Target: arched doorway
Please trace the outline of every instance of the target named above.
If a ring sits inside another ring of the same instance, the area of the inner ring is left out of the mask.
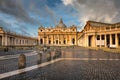
[[[49,44],[51,44],[51,40],[49,40]]]
[[[40,39],[40,44],[43,44],[43,39]]]
[[[58,44],[58,40],[56,40],[56,44]]]
[[[92,45],[92,36],[90,36],[92,35],[88,36],[88,46],[91,47]]]
[[[72,42],[73,46],[75,43],[75,39],[73,37]]]
[[[66,40],[64,40],[63,43],[66,44]]]

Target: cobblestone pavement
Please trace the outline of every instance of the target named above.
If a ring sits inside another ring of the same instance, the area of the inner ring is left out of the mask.
[[[24,73],[10,77],[3,79],[1,80],[120,80],[120,62],[118,61],[103,61],[105,60],[101,61],[96,60],[94,61],[62,61],[55,63],[51,65],[49,65],[43,68],[39,68],[35,70],[34,70]]]
[[[11,50],[7,52],[1,51],[0,52],[0,56],[11,55],[21,54],[24,53],[28,53],[34,50]]]
[[[3,60],[0,60],[0,74],[6,72],[16,70],[18,69],[18,57],[16,58],[7,59]],[[26,56],[26,67],[33,66],[33,65],[37,65],[38,63],[38,56],[37,55],[33,55],[31,56]],[[43,56],[41,63],[42,61],[42,63],[47,61],[44,57],[46,56]],[[27,54],[28,54],[28,53],[27,52]],[[34,54],[34,53],[33,52],[33,54]]]
[[[6,78],[2,79],[5,80],[120,80],[120,61],[118,60],[99,60],[100,59],[100,58],[105,59],[120,59],[120,54],[116,54],[112,53],[104,52],[100,50],[98,51],[82,48],[67,48],[69,49],[65,49],[61,52],[65,53],[62,56],[62,57],[67,58],[88,58],[90,59],[88,60],[76,60],[78,61],[69,60],[65,60],[52,64],[49,65],[45,67],[36,69],[31,71],[26,72],[21,74],[16,75]],[[0,71],[1,73],[17,69],[17,59],[12,59],[10,60],[4,60],[0,61]],[[36,55],[29,57],[28,58],[27,66],[29,66],[37,64]],[[91,60],[93,58],[97,58],[98,60]]]

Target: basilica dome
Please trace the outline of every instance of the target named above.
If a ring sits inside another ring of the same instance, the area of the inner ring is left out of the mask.
[[[56,26],[56,28],[66,28],[66,26],[63,22],[61,18],[60,21]]]

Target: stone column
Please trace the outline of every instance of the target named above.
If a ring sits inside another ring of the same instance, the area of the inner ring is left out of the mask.
[[[53,39],[54,41],[53,35],[51,35],[51,45],[53,45]]]
[[[107,47],[106,43],[107,45],[106,40],[106,33],[104,36],[105,40],[104,38],[104,43],[105,47]]]
[[[93,46],[91,47],[96,47],[96,36],[95,35],[91,36],[93,37],[92,41],[93,39],[92,43],[93,41]]]
[[[112,45],[112,34],[110,34],[110,45],[108,46]]]
[[[118,47],[118,36],[116,32],[115,36],[115,40],[116,48]]]
[[[4,33],[2,36],[2,46],[4,46],[4,42],[5,38]]]
[[[5,35],[5,43],[6,47],[8,43],[7,39],[7,35]]]
[[[88,47],[88,35],[85,34],[85,43],[86,43],[85,47]]]
[[[101,36],[103,35],[99,34],[100,38],[100,44],[102,39],[101,38]],[[100,49],[102,47],[101,43],[100,45]]]

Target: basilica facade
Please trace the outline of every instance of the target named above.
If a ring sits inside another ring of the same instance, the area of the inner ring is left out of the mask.
[[[120,46],[120,23],[111,24],[98,22],[94,21],[87,21],[85,26],[84,27],[82,31],[77,31],[77,27],[73,25],[73,26],[68,27],[63,23],[62,18],[59,23],[53,28],[45,28],[42,26],[39,27],[38,32],[38,39],[39,45],[43,45],[56,46],[70,46],[74,45],[86,47],[110,47],[119,48]]]
[[[39,27],[38,32],[38,37],[39,45],[43,45],[56,46],[64,46],[77,45],[77,27],[73,25],[74,26],[67,27],[63,22],[61,18],[59,22],[54,28],[45,28],[42,26]]]

